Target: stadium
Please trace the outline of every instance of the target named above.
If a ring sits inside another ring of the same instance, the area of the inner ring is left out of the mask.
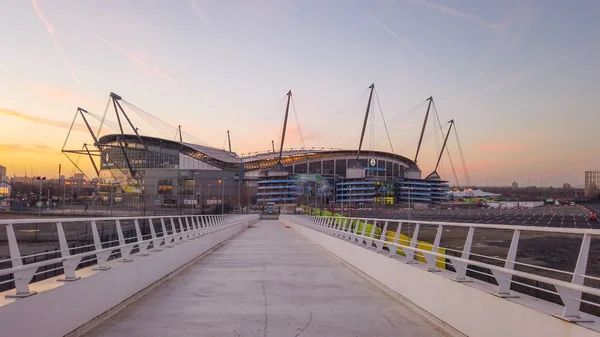
[[[415,161],[401,155],[381,151],[365,150],[319,149],[284,149],[285,123],[280,149],[247,155],[240,155],[230,150],[220,149],[183,140],[182,129],[178,127],[179,139],[173,140],[140,134],[121,104],[125,101],[118,94],[110,94],[119,125],[112,128],[120,132],[101,135],[93,132],[88,120],[90,116],[101,119],[79,107],[76,118],[81,117],[90,132],[94,144],[84,144],[81,150],[62,149],[64,153],[82,155],[90,158],[99,180],[98,197],[105,201],[131,202],[158,205],[200,205],[208,207],[224,204],[229,207],[274,204],[278,205],[304,203],[337,204],[359,207],[374,204],[393,204],[405,202],[437,203],[449,200],[448,182],[442,180],[435,171],[424,179]],[[106,111],[101,120],[105,123]],[[132,131],[125,132],[127,125]]]

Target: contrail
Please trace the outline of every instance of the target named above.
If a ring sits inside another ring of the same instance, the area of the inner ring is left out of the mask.
[[[147,68],[166,79],[172,83],[173,83],[181,87],[184,87],[181,84],[169,76],[156,69],[150,65],[143,61],[138,58],[132,54],[124,50],[107,40],[100,36],[98,36],[99,39],[110,46],[118,51],[119,51],[127,56],[137,63]]]
[[[426,7],[430,9],[444,13],[452,16],[459,17],[466,20],[474,22],[483,26],[490,29],[497,30],[503,27],[500,25],[487,22],[473,15],[456,10],[452,8],[442,6],[430,3],[420,0],[408,0],[408,2]]]
[[[500,87],[512,82],[537,71],[546,68],[555,64],[559,62],[579,55],[592,49],[598,48],[600,44],[595,44],[586,46],[568,54],[543,62],[539,63],[538,65],[531,68],[522,70],[501,80],[491,84],[487,86],[482,89],[474,91],[468,94],[469,96],[481,93],[489,90],[495,88]]]
[[[206,15],[204,15],[204,14],[199,7],[196,2],[196,0],[189,0],[189,3],[193,11],[202,24],[206,24],[208,20],[207,19]]]
[[[43,118],[32,116],[13,110],[0,108],[0,115],[3,115],[11,117],[19,118],[25,120],[56,127],[68,129],[71,127],[71,123],[65,121],[61,121]],[[88,131],[83,125],[74,125],[73,129],[79,131]]]
[[[80,85],[80,82],[75,72],[74,71],[70,61],[64,52],[63,49],[56,39],[53,26],[48,22],[39,8],[38,4],[37,4],[36,0],[32,0],[32,3],[39,18],[45,26],[55,45],[59,51],[65,63],[77,85]]]
[[[425,54],[412,45],[412,44],[398,35],[381,22],[372,16],[371,14],[367,13],[367,16],[376,23],[392,35],[397,39],[416,53],[428,61],[432,64],[434,68],[441,72],[446,74],[447,72],[430,58]]]

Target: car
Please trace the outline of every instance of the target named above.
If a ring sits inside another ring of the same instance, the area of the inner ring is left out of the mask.
[[[570,202],[570,206],[575,206],[575,202]]]

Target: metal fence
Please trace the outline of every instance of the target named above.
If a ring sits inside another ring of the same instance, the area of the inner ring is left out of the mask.
[[[409,264],[416,264],[420,261],[424,262],[426,271],[435,271],[441,268],[454,272],[454,281],[467,282],[475,278],[497,285],[497,296],[505,298],[517,297],[523,293],[563,305],[564,309],[560,317],[570,321],[581,321],[580,312],[584,312],[600,316],[600,278],[597,272],[600,267],[600,249],[598,245],[600,230],[481,224],[456,223],[320,216],[305,216],[309,220],[300,224],[305,226],[393,257],[404,256],[403,261]],[[574,260],[571,262],[553,266],[548,262]],[[549,239],[552,247],[536,244]],[[552,254],[561,255],[559,259],[553,259]],[[589,266],[595,273],[586,272]]]
[[[257,215],[186,215],[182,216],[159,216],[137,217],[38,219],[17,219],[0,221],[0,225],[5,228],[0,233],[0,246],[5,252],[0,251],[0,290],[16,289],[16,294],[6,297],[26,297],[36,293],[29,290],[29,284],[50,277],[65,275],[60,281],[74,281],[80,278],[75,271],[87,266],[96,265],[95,269],[103,270],[111,268],[107,261],[118,259],[123,262],[131,261],[133,255],[147,255],[151,252],[177,245],[189,240],[237,225],[258,219]]]

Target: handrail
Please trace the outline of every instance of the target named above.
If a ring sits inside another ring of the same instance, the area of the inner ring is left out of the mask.
[[[352,219],[358,219],[367,221],[390,222],[401,222],[407,224],[437,225],[446,225],[454,227],[472,227],[490,229],[500,229],[504,230],[509,229],[513,230],[518,229],[523,231],[546,232],[574,234],[583,234],[600,235],[600,229],[594,229],[572,228],[550,227],[520,226],[516,225],[491,224],[475,223],[458,223],[452,222],[430,221],[410,220],[385,218],[352,217]],[[338,216],[320,216],[318,217],[333,218],[341,218]],[[344,219],[349,217],[343,216]]]
[[[501,297],[515,297],[510,292],[510,283],[519,284],[523,283],[512,280],[514,276],[551,285],[555,288],[556,292],[549,290],[550,293],[557,294],[561,299],[564,305],[563,318],[572,321],[577,321],[580,316],[580,306],[581,302],[600,307],[600,303],[595,303],[581,299],[583,293],[600,297],[600,288],[584,285],[584,279],[596,279],[595,277],[586,275],[586,270],[592,236],[600,238],[600,230],[569,228],[553,228],[488,224],[475,224],[372,218],[356,218],[332,216],[318,216],[306,215],[301,218],[308,219],[308,223],[299,223],[305,226],[321,232],[362,245],[366,244],[365,248],[371,248],[374,244],[378,252],[382,251],[384,246],[388,248],[390,257],[394,257],[399,249],[406,255],[405,263],[414,264],[417,254],[425,259],[427,266],[426,270],[432,271],[436,269],[435,265],[438,258],[442,258],[455,269],[455,280],[461,282],[466,281],[466,273],[470,266],[480,267],[490,270],[491,274],[484,273],[494,278],[498,285],[497,294]],[[582,240],[575,268],[573,272],[516,262],[516,255],[521,233],[525,231],[582,235]],[[474,229],[499,229],[507,231],[512,231],[513,235],[506,259],[498,259],[505,263],[501,266],[469,259],[471,255],[487,258],[493,257],[471,253]],[[439,252],[438,249],[444,249],[440,244],[441,237],[447,228],[469,228],[461,256],[454,256]],[[437,231],[433,244],[426,244],[431,250],[420,248],[417,244],[420,225],[437,226]],[[572,276],[571,282],[522,271],[514,270],[515,265],[522,265]],[[390,224],[398,224],[393,242],[381,238],[376,238],[375,231],[377,224],[382,224],[385,231]],[[399,243],[399,237],[402,227],[407,224],[414,225],[413,237],[405,244]],[[366,233],[367,224],[372,226],[371,233]],[[357,232],[362,223],[361,233]]]
[[[11,262],[11,267],[0,269],[0,276],[13,275],[12,280],[3,280],[2,283],[14,281],[17,295],[6,295],[6,297],[27,297],[36,293],[29,290],[29,284],[33,276],[44,272],[36,273],[39,268],[62,263],[61,267],[50,269],[55,271],[63,268],[65,277],[62,281],[74,281],[80,278],[74,273],[85,257],[94,256],[97,263],[97,269],[102,270],[111,269],[107,263],[110,257],[120,254],[122,262],[129,262],[132,250],[138,248],[138,255],[146,255],[163,247],[172,247],[172,244],[178,244],[244,223],[248,225],[252,221],[258,220],[258,215],[167,215],[161,216],[99,218],[83,218],[37,219],[29,219],[1,220],[0,224],[4,225],[10,253],[10,259],[2,262]],[[21,256],[18,239],[15,234],[15,227],[26,224],[41,224],[54,223],[59,249],[45,255],[60,253],[60,257],[45,260],[24,265],[24,259],[45,254],[37,253]],[[72,223],[83,223],[91,224],[93,243],[85,247],[93,247],[91,250],[71,255],[71,251],[80,247],[70,247],[63,226]],[[97,224],[105,221],[113,222],[118,240],[102,241]],[[124,221],[132,221],[136,233],[134,237],[125,238],[121,224]],[[103,248],[102,244],[114,244],[116,241],[120,244],[109,247]],[[142,235],[141,229],[143,225],[144,230],[149,230],[150,234]],[[147,223],[140,224],[141,220],[148,220]],[[170,230],[165,226],[168,221]]]

